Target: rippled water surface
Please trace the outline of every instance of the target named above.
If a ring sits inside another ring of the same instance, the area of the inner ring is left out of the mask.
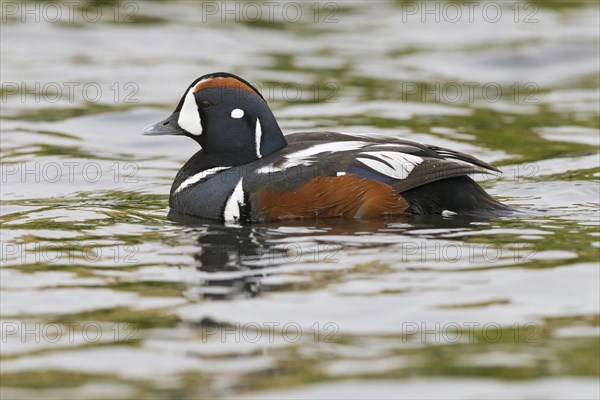
[[[234,13],[224,13],[225,3],[172,1],[82,3],[57,21],[46,3],[27,3],[33,13],[25,15],[22,3],[3,2],[1,31],[2,105],[1,131],[2,148],[1,398],[301,398],[598,398],[600,366],[599,188],[600,84],[599,8],[597,2],[492,3],[502,11],[499,18],[479,8],[456,18],[445,2],[430,4],[438,15],[423,15],[425,3],[369,2],[294,3],[300,10],[256,3],[261,19],[244,2],[228,3]],[[168,192],[176,171],[198,148],[187,138],[140,136],[141,127],[166,117],[188,84],[197,77],[216,70],[237,73],[260,86],[285,132],[322,129],[398,136],[467,152],[501,167],[504,176],[480,182],[493,196],[527,211],[517,217],[492,219],[432,216],[380,221],[313,221],[241,226],[168,218]],[[93,9],[103,14],[93,22]]]

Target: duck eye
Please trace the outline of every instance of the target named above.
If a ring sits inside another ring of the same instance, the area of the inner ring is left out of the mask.
[[[209,108],[212,104],[210,101],[206,100],[202,100],[199,105],[200,108],[205,109]]]

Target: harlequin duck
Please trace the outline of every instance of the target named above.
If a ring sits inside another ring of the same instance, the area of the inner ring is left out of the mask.
[[[329,132],[309,132],[284,135],[261,93],[247,81],[233,74],[220,72],[202,76],[189,85],[174,112],[162,122],[144,128],[146,135],[183,135],[193,139],[202,147],[179,171],[171,188],[169,205],[171,209],[181,214],[223,221],[255,222],[302,218],[375,218],[413,214],[493,213],[508,208],[493,199],[467,175],[476,173],[493,174],[501,172],[489,164],[469,155],[448,149],[390,137]]]

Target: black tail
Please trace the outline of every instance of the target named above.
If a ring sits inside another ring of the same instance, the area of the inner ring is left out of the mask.
[[[511,208],[495,200],[489,195],[475,182],[469,176],[461,176],[437,181],[406,191],[400,194],[409,202],[409,213],[416,214],[440,214],[446,210],[461,214],[495,215],[499,215],[511,212]]]

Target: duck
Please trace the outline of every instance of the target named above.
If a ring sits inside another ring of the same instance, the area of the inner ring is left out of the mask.
[[[396,137],[323,131],[300,132],[284,135],[265,98],[252,84],[232,73],[218,72],[201,76],[188,86],[175,109],[166,119],[143,129],[145,135],[167,135],[188,136],[201,147],[183,166],[176,175],[170,191],[169,208],[178,214],[223,222],[254,223],[299,219],[317,220],[327,218],[359,219],[382,218],[429,214],[448,216],[459,214],[493,214],[507,210],[507,206],[494,199],[471,178],[475,174],[499,175],[501,171],[488,163],[462,152]]]

